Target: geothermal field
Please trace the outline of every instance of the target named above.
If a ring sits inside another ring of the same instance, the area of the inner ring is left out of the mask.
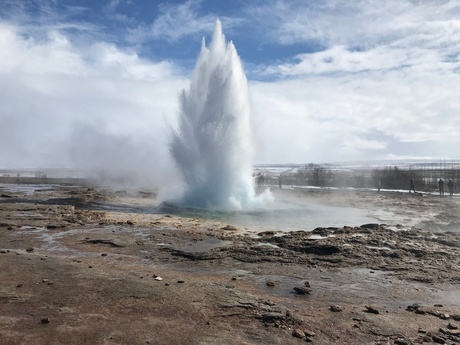
[[[77,177],[24,176],[24,172],[0,177],[0,344],[302,344],[460,344],[460,201],[458,194],[441,196],[431,192],[410,193],[406,190],[368,188],[312,187],[303,180],[302,186],[283,182],[282,178],[260,179],[274,173],[269,167],[255,169],[247,81],[234,45],[226,42],[218,21],[209,48],[204,41],[190,86],[180,94],[179,126],[172,136],[170,151],[182,180],[180,194],[157,194],[160,185],[145,189],[109,186],[103,182]]]
[[[331,226],[326,217],[322,218],[323,226],[304,226],[295,231],[297,219],[285,220],[294,226],[289,229],[254,221],[271,213],[263,210],[244,213],[236,218],[236,211],[213,214],[167,207],[146,191],[118,191],[80,185],[24,184],[0,184],[1,287],[0,344],[294,344],[310,341],[317,344],[362,344],[459,343],[457,326],[460,322],[459,198],[384,191],[335,189],[271,189],[275,199],[297,207],[294,211],[278,210],[274,215],[296,217],[300,211],[300,205],[314,205],[317,212],[323,207],[332,219],[353,210],[342,224]],[[274,224],[283,223],[275,216],[270,216]],[[370,223],[361,223],[362,217],[374,220]]]

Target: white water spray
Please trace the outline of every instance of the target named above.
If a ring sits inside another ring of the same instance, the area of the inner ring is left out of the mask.
[[[219,19],[216,23],[210,48],[206,47],[204,39],[189,90],[183,90],[180,96],[180,109],[179,130],[173,134],[170,148],[173,157],[186,183],[186,191],[181,203],[187,206],[213,208],[239,208],[256,206],[272,196],[268,190],[261,196],[256,197],[252,175],[253,157],[253,146],[250,119],[250,106],[247,80],[235,48],[232,42],[226,43]]]

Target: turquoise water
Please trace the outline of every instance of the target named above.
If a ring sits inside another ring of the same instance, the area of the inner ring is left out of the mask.
[[[221,221],[240,227],[261,230],[269,230],[271,229],[284,231],[307,230],[312,230],[318,227],[326,227],[357,226],[368,223],[376,223],[377,220],[367,215],[365,211],[350,207],[343,207],[327,205],[318,203],[306,202],[299,200],[283,200],[278,198],[272,203],[268,204],[263,208],[258,208],[242,210],[229,210],[190,208],[181,208],[165,202],[155,209],[155,212],[172,214],[184,217],[200,218]]]

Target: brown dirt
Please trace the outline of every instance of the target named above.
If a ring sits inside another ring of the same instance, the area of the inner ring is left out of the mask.
[[[382,216],[381,223],[355,227],[318,228],[310,232],[301,231],[285,233],[275,230],[257,234],[213,221],[137,211],[139,205],[156,204],[152,195],[112,192],[74,185],[28,185],[2,184],[0,192],[0,344],[299,344],[307,341],[317,344],[388,344],[435,343],[460,344],[460,337],[453,328],[460,323],[460,250],[459,203],[457,199],[420,196],[389,192],[380,194],[363,191],[283,191],[326,203],[364,208]],[[296,294],[293,287],[305,287],[306,295]]]

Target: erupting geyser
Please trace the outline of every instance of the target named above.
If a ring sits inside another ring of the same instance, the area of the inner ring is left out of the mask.
[[[253,154],[252,134],[250,120],[250,107],[247,80],[235,48],[232,42],[226,43],[222,30],[220,21],[217,21],[210,46],[206,47],[204,39],[189,90],[183,90],[180,96],[180,114],[178,131],[173,134],[170,149],[173,157],[184,178],[186,189],[181,204],[194,207],[219,208],[238,208],[255,206],[271,195],[268,190],[263,196],[255,197],[254,182],[252,176]]]

